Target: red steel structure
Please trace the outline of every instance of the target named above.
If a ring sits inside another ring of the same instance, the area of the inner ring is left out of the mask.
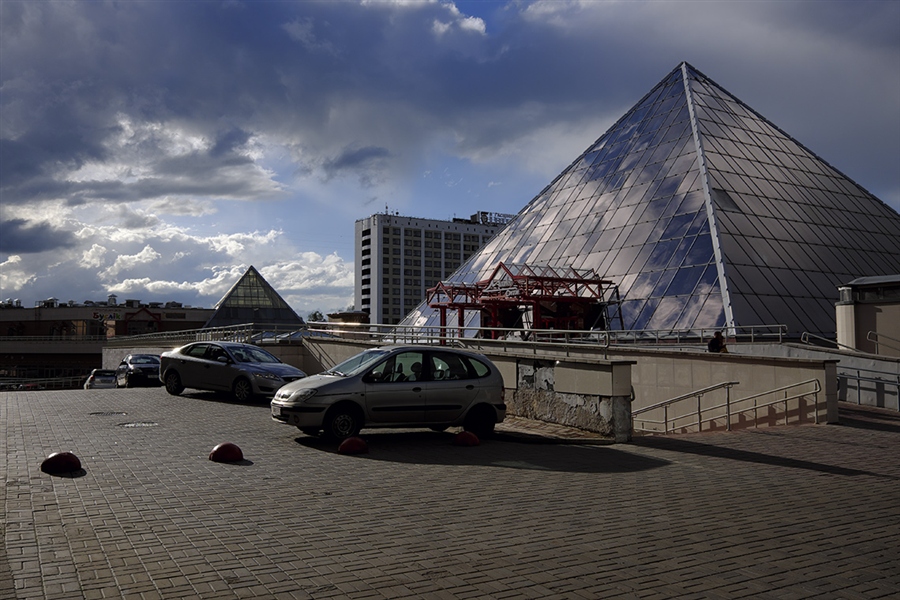
[[[591,269],[577,269],[568,267],[561,271],[548,266],[510,265],[500,262],[489,276],[475,284],[443,282],[428,290],[426,301],[430,307],[439,310],[441,329],[447,327],[447,311],[457,311],[458,326],[463,329],[466,310],[480,311],[482,328],[495,328],[489,333],[492,338],[500,337],[502,328],[525,328],[526,314],[530,319],[532,329],[585,330],[596,327],[599,323],[602,329],[607,329],[616,316],[621,322],[621,316],[618,310],[618,287],[612,282],[601,278]]]

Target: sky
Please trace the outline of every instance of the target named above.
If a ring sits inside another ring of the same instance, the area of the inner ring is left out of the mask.
[[[301,316],[350,308],[353,303],[354,221],[381,211],[438,220],[469,216],[480,210],[515,214],[683,60],[688,62],[894,209],[900,211],[900,4],[897,0],[704,2],[551,0],[393,1],[32,1],[0,0],[0,300],[17,299],[27,308],[53,296],[62,302],[134,299],[212,307],[252,264]]]

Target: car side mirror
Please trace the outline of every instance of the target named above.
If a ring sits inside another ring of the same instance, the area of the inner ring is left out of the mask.
[[[228,364],[231,362],[227,356],[221,356],[216,359],[216,361],[224,364]]]
[[[384,373],[380,371],[374,371],[367,374],[364,379],[367,382],[378,382],[382,381],[384,377]]]

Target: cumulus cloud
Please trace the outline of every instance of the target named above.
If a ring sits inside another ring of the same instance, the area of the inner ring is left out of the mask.
[[[478,2],[365,0],[359,2],[230,3],[123,3],[113,10],[103,3],[0,2],[0,195],[4,212],[0,226],[0,296],[11,290],[36,297],[101,297],[114,290],[204,306],[212,304],[253,263],[299,311],[345,307],[352,302],[353,223],[383,204],[409,215],[440,218],[484,210],[515,213],[682,59],[688,61],[893,207],[900,208],[900,40],[896,35],[900,2],[763,3],[534,1]]]
[[[115,259],[114,263],[103,272],[104,278],[114,278],[121,272],[127,270],[132,270],[138,266],[154,262],[162,256],[150,246],[145,246],[139,253],[132,255],[120,255]]]

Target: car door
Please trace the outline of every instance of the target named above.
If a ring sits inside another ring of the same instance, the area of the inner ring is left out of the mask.
[[[188,388],[202,389],[202,384],[204,369],[206,362],[205,357],[209,347],[208,343],[197,343],[186,348],[174,358],[175,367],[179,374],[183,385]]]
[[[429,353],[429,359],[426,364],[427,379],[425,417],[427,423],[450,423],[459,419],[478,395],[481,384],[466,357],[450,352],[434,351]]]
[[[372,369],[363,379],[365,387],[365,402],[368,421],[375,423],[417,424],[423,422],[424,414],[424,384],[420,375],[424,357],[422,351],[408,351],[392,355]]]
[[[232,359],[223,347],[216,344],[209,344],[202,362],[202,367],[199,372],[200,381],[198,385],[201,389],[214,390],[230,390],[232,383],[235,378],[235,370]]]

